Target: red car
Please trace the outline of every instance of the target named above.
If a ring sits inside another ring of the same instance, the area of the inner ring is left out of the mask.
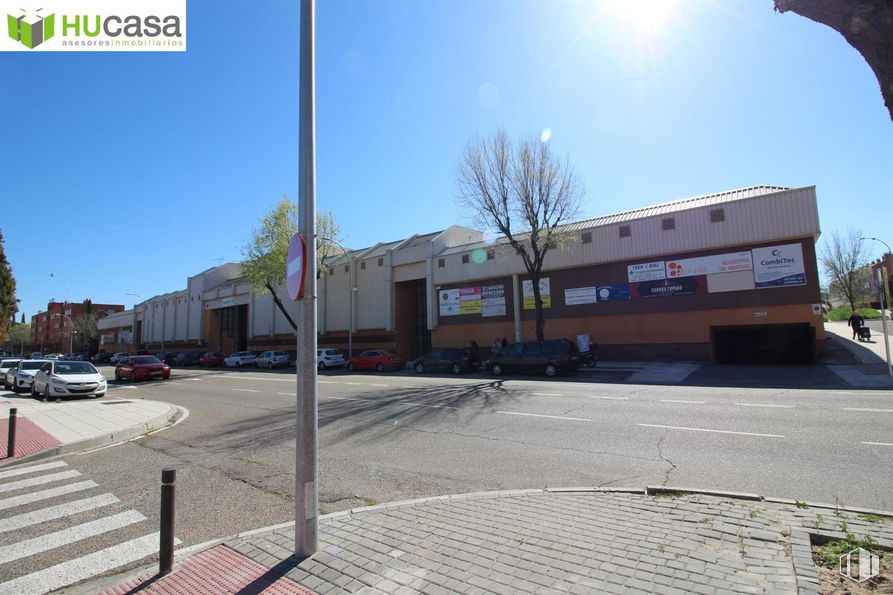
[[[405,366],[407,360],[401,355],[389,350],[380,349],[366,351],[355,357],[349,360],[347,366],[350,371],[359,370],[373,370],[382,371],[386,369],[399,369]]]
[[[117,363],[115,370],[115,380],[129,379],[133,381],[138,380],[146,380],[156,378],[161,378],[168,379],[170,376],[170,367],[159,360],[154,356],[143,355],[139,356],[131,356],[124,358]]]
[[[219,367],[224,365],[224,359],[229,356],[226,354],[213,352],[209,352],[199,359],[199,365],[203,367]]]

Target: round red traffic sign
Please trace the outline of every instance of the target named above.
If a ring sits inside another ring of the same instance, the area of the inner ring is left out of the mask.
[[[291,299],[297,301],[303,298],[304,288],[304,278],[306,255],[306,244],[302,234],[296,232],[290,242],[286,262],[286,284],[289,295]]]

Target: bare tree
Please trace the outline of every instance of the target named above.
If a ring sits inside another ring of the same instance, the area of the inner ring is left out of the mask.
[[[863,57],[873,71],[880,85],[883,98],[890,114],[893,119],[893,3],[889,0],[774,0],[775,10],[781,13],[791,11],[804,17],[830,27],[840,33]]]
[[[855,311],[857,305],[869,292],[869,286],[870,274],[866,273],[868,267],[869,259],[861,239],[862,235],[859,231],[850,229],[845,236],[836,231],[832,232],[830,239],[824,243],[820,253],[820,261],[824,272],[829,281],[829,288],[832,293],[838,294],[849,303],[850,307]]]
[[[577,214],[584,192],[567,160],[563,161],[554,156],[548,143],[532,137],[513,144],[505,131],[499,129],[492,136],[473,140],[467,146],[457,172],[457,183],[460,203],[469,210],[479,226],[499,231],[522,260],[531,280],[536,314],[536,333],[538,341],[544,339],[543,303],[540,288],[541,273],[547,252],[559,244],[562,233],[560,225],[567,222]]]

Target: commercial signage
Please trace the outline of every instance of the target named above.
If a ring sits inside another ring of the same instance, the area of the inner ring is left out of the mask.
[[[632,283],[637,282],[649,281],[662,279],[666,278],[665,265],[663,261],[647,263],[628,265],[628,281]]]
[[[439,291],[439,312],[440,316],[449,316],[458,315],[460,312],[460,289],[449,289]]]
[[[223,298],[221,302],[221,307],[226,307],[234,305],[235,301],[235,297],[226,297],[228,298]]]
[[[124,344],[133,344],[133,336],[132,331],[127,331],[123,330],[119,332],[119,343]]]
[[[666,261],[666,277],[670,279],[674,278],[752,270],[753,264],[751,253],[746,251],[742,252]]]
[[[460,314],[464,315],[471,314],[481,314],[482,310],[481,295],[481,287],[475,287],[459,288],[460,302]]]
[[[501,283],[500,285],[490,285],[481,287],[482,317],[504,316],[506,313],[505,288]]]
[[[569,306],[572,305],[577,305],[588,304],[597,302],[597,287],[591,286],[592,287],[571,288],[565,289],[565,304]]]
[[[705,294],[707,285],[706,276],[699,276],[697,277],[686,277],[681,279],[648,281],[639,283],[633,283],[631,289],[631,297],[634,299],[645,299],[659,297],[700,294]]]
[[[533,291],[532,280],[524,280],[522,284],[523,305],[523,309],[527,310],[531,310],[535,309],[535,299]],[[551,308],[550,279],[547,277],[539,279],[539,289],[542,302],[543,308]]]
[[[627,284],[616,284],[614,285],[600,286],[597,288],[598,302],[619,301],[626,301],[630,299],[630,286]]]
[[[804,263],[801,243],[752,249],[754,268],[754,281],[757,288],[793,286],[806,284]]]

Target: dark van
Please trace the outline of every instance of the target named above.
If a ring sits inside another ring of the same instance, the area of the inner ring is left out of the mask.
[[[414,368],[417,374],[438,371],[449,372],[453,374],[476,371],[480,365],[479,358],[464,348],[434,348],[429,353],[415,361]]]
[[[564,339],[559,340],[535,341],[516,343],[506,347],[491,357],[487,364],[487,368],[495,375],[512,372],[525,373],[542,373],[551,378],[558,374],[577,370],[581,364],[579,350],[575,343]]]

